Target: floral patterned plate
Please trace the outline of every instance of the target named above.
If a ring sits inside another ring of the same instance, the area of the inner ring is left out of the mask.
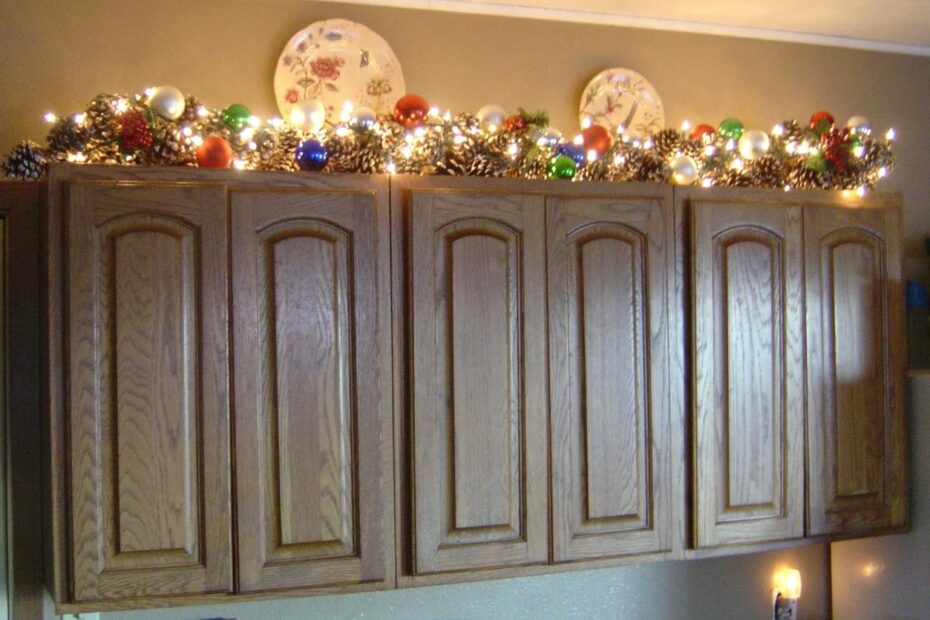
[[[579,116],[582,127],[590,123],[602,125],[613,132],[622,125],[628,135],[634,138],[645,138],[664,128],[665,120],[663,106],[656,90],[640,73],[624,68],[612,68],[603,71],[594,77],[587,85],[582,95],[579,107]]]
[[[346,101],[351,101],[354,106],[367,106],[379,113],[391,111],[397,99],[405,94],[405,83],[400,64],[388,43],[380,36],[365,26],[348,20],[333,19],[313,23],[295,34],[286,45],[278,61],[274,78],[274,88],[279,109],[284,119],[289,118],[290,109],[297,102],[306,99],[321,99],[326,107],[328,120],[336,123]]]

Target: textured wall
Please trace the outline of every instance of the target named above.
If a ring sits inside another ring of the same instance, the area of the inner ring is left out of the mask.
[[[930,125],[930,59],[731,38],[291,0],[201,0],[123,1],[0,0],[5,17],[0,24],[0,149],[5,153],[21,138],[43,139],[46,128],[40,117],[49,108],[64,113],[80,110],[97,92],[137,92],[149,85],[171,83],[217,107],[241,100],[262,116],[276,114],[271,81],[277,56],[290,35],[314,20],[341,17],[366,23],[389,41],[403,65],[408,88],[453,111],[474,110],[486,103],[547,109],[555,125],[567,133],[577,131],[577,103],[586,81],[603,68],[625,66],[643,73],[659,90],[671,126],[685,119],[715,123],[725,116],[738,115],[750,126],[767,128],[786,118],[806,119],[816,109],[830,109],[841,121],[854,113],[869,116],[879,129],[894,125],[899,133],[899,168],[884,188],[904,191],[909,273],[926,276],[928,262],[923,253],[922,238],[930,234],[930,177],[924,170]],[[782,561],[798,565],[804,573],[803,618],[824,617],[828,611],[827,560],[823,545],[784,552],[696,562],[665,564],[377,594],[319,598],[218,608],[111,614],[107,618],[201,618],[220,615],[239,618],[388,617],[459,618],[521,617],[766,618],[772,569]]]

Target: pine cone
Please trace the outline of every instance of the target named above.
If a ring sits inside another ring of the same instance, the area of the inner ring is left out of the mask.
[[[48,152],[53,159],[65,160],[68,153],[79,152],[83,150],[87,141],[87,132],[83,125],[79,124],[72,117],[68,117],[57,120],[51,129],[47,137],[48,147]]]
[[[697,161],[701,161],[704,157],[705,149],[705,145],[699,140],[694,140],[686,139],[688,140],[683,140],[679,149],[682,153],[693,158]]]
[[[578,170],[574,179],[580,181],[602,181],[609,180],[612,175],[608,162],[602,159],[593,162],[589,162]]]
[[[750,173],[746,170],[729,169],[721,174],[716,176],[715,185],[734,187],[751,187],[753,184],[753,179]]]
[[[183,112],[176,122],[180,124],[192,124],[200,121],[199,110],[202,106],[201,102],[195,97],[188,94],[185,98],[185,107]]]
[[[778,159],[770,155],[765,155],[751,163],[748,170],[748,174],[752,181],[752,185],[756,187],[763,187],[780,188],[784,186],[784,182],[782,166]]]
[[[641,181],[659,183],[665,183],[670,176],[671,172],[666,160],[653,151],[644,151],[641,164],[636,172],[635,179]]]
[[[90,141],[103,142],[116,141],[119,133],[119,124],[115,107],[113,101],[119,97],[117,95],[97,95],[88,105],[86,111],[86,119],[89,130]]]
[[[451,152],[435,165],[437,174],[452,176],[463,176],[467,174],[469,160],[462,158],[457,152]]]
[[[506,163],[497,158],[484,154],[479,154],[470,162],[465,172],[468,176],[491,177],[501,177],[505,175],[506,171]]]
[[[459,113],[453,119],[453,124],[459,127],[463,133],[469,133],[477,131],[480,126],[480,122],[474,114],[466,113]]]
[[[809,168],[806,165],[802,164],[791,169],[786,176],[786,184],[797,189],[818,189],[823,187],[823,175]]]
[[[36,181],[44,174],[47,167],[47,159],[44,151],[37,143],[30,141],[23,141],[15,147],[3,164],[3,170],[10,179],[26,181]]]
[[[182,134],[180,130],[172,127],[158,128],[153,137],[153,142],[148,154],[149,159],[153,164],[174,165],[192,165],[196,160],[195,150],[190,140]]]
[[[683,133],[675,129],[664,129],[653,135],[652,140],[655,150],[661,157],[666,159],[682,150],[685,142]]]
[[[795,120],[787,120],[781,123],[783,130],[781,138],[785,143],[794,142],[799,144],[808,139],[808,131],[804,128]]]

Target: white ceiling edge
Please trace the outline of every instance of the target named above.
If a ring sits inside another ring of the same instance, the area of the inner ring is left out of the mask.
[[[840,36],[759,28],[714,24],[694,21],[642,17],[603,12],[557,9],[485,2],[464,2],[460,0],[335,0],[350,4],[362,4],[414,9],[525,18],[580,23],[725,36],[853,49],[868,51],[930,57],[930,46],[925,46]]]

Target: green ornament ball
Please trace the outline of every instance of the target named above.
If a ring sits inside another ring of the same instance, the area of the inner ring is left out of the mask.
[[[548,164],[548,178],[554,180],[559,179],[565,179],[570,180],[575,176],[577,168],[575,161],[570,156],[564,155],[560,155],[551,158]]]
[[[222,113],[222,119],[224,124],[230,129],[234,131],[241,131],[247,126],[252,115],[251,110],[243,104],[236,103],[229,106]]]
[[[738,140],[744,132],[744,126],[743,122],[736,118],[731,117],[722,120],[718,128],[718,133],[722,136],[728,139]]]
[[[806,163],[807,168],[816,172],[821,173],[826,171],[828,167],[828,162],[822,154],[818,153],[808,156]]]

